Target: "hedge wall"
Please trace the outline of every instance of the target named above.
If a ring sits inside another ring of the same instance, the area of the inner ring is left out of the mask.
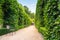
[[[20,3],[19,7],[20,11],[19,9],[19,22],[18,23],[20,27],[21,25],[23,29],[25,27],[31,25],[32,22],[30,16],[29,18],[28,13],[27,15],[24,8]]]
[[[3,16],[2,5],[4,2],[4,0],[0,0],[0,30],[2,28],[3,24]]]
[[[4,5],[3,3],[2,7],[4,14],[4,26],[5,28],[8,24],[10,27],[10,28],[15,29],[17,29],[18,25],[18,11],[19,13],[18,9],[18,5],[17,0],[5,0]]]
[[[59,3],[60,1],[58,0],[38,0],[37,5],[35,18],[35,22],[36,28],[37,28],[39,32],[41,32],[44,37],[45,40],[60,40],[60,14]]]
[[[0,29],[0,36],[1,36],[8,33],[12,32],[14,32],[8,29],[2,28],[4,29]]]
[[[31,20],[30,17],[26,13],[23,6],[17,2],[17,0],[2,0],[0,1],[0,24],[3,24],[3,28],[0,29],[0,35],[6,34],[6,33],[12,32],[12,31],[15,31],[30,25],[31,24]],[[9,27],[8,29],[6,29],[7,27]],[[9,30],[8,32],[7,30]],[[4,30],[5,30],[5,33]],[[5,28],[3,29],[3,28]],[[3,2],[3,3],[2,2]],[[2,5],[1,5],[2,4]],[[6,30],[5,29],[6,29]],[[2,33],[1,33],[2,32]]]

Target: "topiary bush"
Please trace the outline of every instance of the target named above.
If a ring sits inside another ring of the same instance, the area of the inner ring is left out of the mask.
[[[44,40],[60,40],[60,34],[59,36],[60,32],[60,14],[59,3],[60,1],[58,0],[38,0],[37,5],[35,19],[35,25],[39,32],[41,32],[44,37]]]

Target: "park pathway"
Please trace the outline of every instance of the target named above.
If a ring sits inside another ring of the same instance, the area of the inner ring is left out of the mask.
[[[23,29],[21,29],[15,32],[11,33],[1,36],[0,35],[0,40],[43,40],[43,39],[42,35],[38,32],[34,25],[32,25]]]

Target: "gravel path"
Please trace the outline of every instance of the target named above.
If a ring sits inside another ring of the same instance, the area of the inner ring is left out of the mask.
[[[34,25],[32,25],[26,28],[22,29],[21,29],[15,32],[7,34],[3,36],[0,36],[0,40],[43,40],[43,39],[42,35],[38,32]]]

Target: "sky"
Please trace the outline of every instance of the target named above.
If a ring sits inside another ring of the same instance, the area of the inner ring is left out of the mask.
[[[36,9],[36,6],[37,0],[19,0],[17,1],[23,5],[23,6],[27,6],[28,7],[30,11],[35,13]]]

